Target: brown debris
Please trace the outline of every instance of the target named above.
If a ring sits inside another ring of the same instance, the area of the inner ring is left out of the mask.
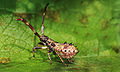
[[[10,58],[5,57],[1,57],[0,59],[0,63],[9,63],[10,62]]]

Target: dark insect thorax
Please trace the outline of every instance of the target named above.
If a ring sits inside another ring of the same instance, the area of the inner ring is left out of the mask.
[[[54,48],[53,48],[55,45],[53,40],[48,37],[44,35],[45,36],[42,36],[40,40],[44,43],[45,43],[45,44],[50,50],[54,51]]]

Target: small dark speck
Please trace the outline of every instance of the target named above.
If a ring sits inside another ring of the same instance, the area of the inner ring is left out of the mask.
[[[48,45],[48,47],[50,50],[54,50],[51,48],[52,47]]]
[[[72,45],[72,43],[68,44],[71,45]]]
[[[73,53],[75,52],[74,50]]]
[[[65,45],[67,42],[64,42]]]
[[[54,47],[55,47],[55,44],[53,43],[50,44]]]
[[[65,52],[67,51],[66,49]]]

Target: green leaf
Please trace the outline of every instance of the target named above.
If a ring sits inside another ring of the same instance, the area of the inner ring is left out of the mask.
[[[62,43],[66,42],[70,43],[72,42],[78,48],[79,52],[73,59],[75,60],[74,63],[68,63],[69,67],[65,67],[63,63],[60,60],[58,56],[51,53],[50,54],[53,64],[51,65],[47,54],[47,50],[37,50],[35,53],[35,58],[31,57],[33,56],[32,48],[36,46],[38,42],[40,42],[39,38],[34,35],[34,34],[27,25],[20,21],[16,21],[17,18],[24,18],[34,27],[36,31],[40,34],[42,19],[42,12],[45,5],[48,1],[46,0],[15,0],[9,1],[5,0],[0,2],[0,72],[17,72],[31,72],[36,71],[34,72],[45,71],[52,71],[50,72],[57,71],[64,72],[64,71],[68,72],[70,71],[77,72],[75,71],[90,72],[101,72],[105,71],[108,72],[112,71],[115,72],[119,72],[120,67],[120,37],[119,33],[120,29],[120,25],[119,23],[120,19],[119,15],[120,11],[120,1],[118,0],[117,1],[111,0],[97,0],[88,1],[90,0],[83,1],[81,0],[77,1],[69,0],[71,1],[66,0],[62,1],[56,0],[50,0],[50,6],[48,7],[48,11],[47,11],[44,23],[44,34],[55,41]],[[67,61],[63,59],[64,60],[66,64],[68,62]]]

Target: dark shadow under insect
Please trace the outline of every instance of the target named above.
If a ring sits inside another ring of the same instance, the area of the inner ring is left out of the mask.
[[[68,59],[69,60],[70,59],[78,53],[78,51],[76,47],[72,44],[71,43],[69,44],[65,42],[66,43],[59,43],[54,41],[48,37],[44,35],[44,30],[43,32],[44,28],[44,25],[43,27],[44,19],[47,6],[48,8],[49,2],[48,5],[47,3],[43,12],[43,17],[41,31],[41,36],[37,33],[33,27],[24,19],[17,19],[15,20],[20,21],[24,22],[28,27],[29,25],[29,28],[33,31],[35,35],[39,37],[41,42],[38,43],[36,47],[33,48],[33,57],[35,57],[35,51],[38,49],[48,49],[47,54],[48,52],[48,56],[50,60],[50,61],[52,65],[52,61],[50,56],[49,53],[52,52],[55,54],[59,55],[58,56],[64,64],[65,65],[67,65],[63,60],[62,58]],[[40,44],[44,45],[44,47],[38,47],[39,43]]]

